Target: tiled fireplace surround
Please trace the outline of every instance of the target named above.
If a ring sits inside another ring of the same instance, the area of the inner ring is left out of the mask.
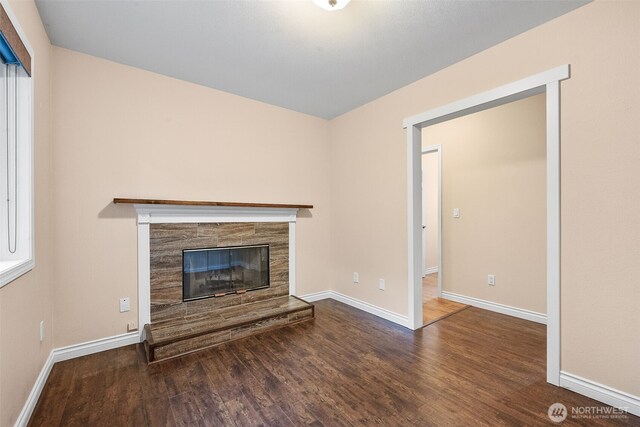
[[[193,314],[211,309],[247,304],[272,297],[295,294],[295,229],[297,208],[287,208],[184,206],[136,204],[138,228],[138,311],[140,340],[145,340],[143,326],[152,322]],[[249,292],[186,302],[182,302],[182,249],[188,249],[243,245],[267,242],[270,246],[270,287]]]
[[[255,222],[237,223],[188,223],[150,224],[150,293],[151,323],[232,306],[237,306],[274,297],[289,295],[289,224],[281,222]],[[195,249],[250,245],[269,244],[270,287],[239,294],[229,294],[222,297],[215,297],[183,302],[182,250],[187,249]]]

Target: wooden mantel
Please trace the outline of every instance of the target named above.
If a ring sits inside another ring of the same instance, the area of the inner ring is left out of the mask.
[[[138,204],[142,205],[146,204],[153,205],[170,205],[193,206],[235,207],[258,208],[275,208],[298,209],[312,209],[314,205],[296,204],[285,204],[263,203],[224,202],[204,201],[165,200],[157,199],[146,199],[124,198],[113,198],[113,204]]]

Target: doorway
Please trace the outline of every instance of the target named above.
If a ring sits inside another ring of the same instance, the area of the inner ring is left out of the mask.
[[[452,301],[442,298],[442,258],[441,253],[442,249],[441,204],[442,199],[441,170],[442,156],[440,144],[422,148],[421,164],[422,168],[422,241],[423,277],[422,275],[423,327],[449,316],[469,307],[468,305]]]
[[[408,251],[408,324],[413,330],[422,326],[422,217],[421,134],[424,127],[504,104],[536,94],[545,93],[546,103],[546,144],[547,148],[546,169],[546,225],[547,341],[547,382],[556,385],[560,384],[560,82],[569,78],[569,65],[564,65],[455,102],[422,113],[405,119],[402,126],[407,129],[407,182],[408,204],[407,217],[408,233],[407,237]]]

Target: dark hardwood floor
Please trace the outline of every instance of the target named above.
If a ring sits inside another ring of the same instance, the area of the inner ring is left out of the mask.
[[[551,425],[546,411],[552,403],[561,402],[568,408],[580,406],[604,406],[598,402],[545,383],[545,326],[474,308],[467,309],[414,332],[332,300],[316,302],[316,321],[283,328],[176,359],[147,366],[142,346],[130,346],[59,363],[54,366],[31,420],[31,426],[166,426],[254,426],[317,426],[384,425],[388,426]],[[640,425],[640,418],[629,415],[623,420],[580,420],[569,417],[561,425]]]

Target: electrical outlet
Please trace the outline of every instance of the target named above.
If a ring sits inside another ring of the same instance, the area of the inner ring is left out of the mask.
[[[381,278],[380,280],[379,278],[379,290],[385,290],[385,280]]]
[[[127,331],[130,332],[137,331],[136,321],[129,321],[127,324]]]
[[[495,286],[495,275],[489,274],[488,277],[487,283],[491,286]]]
[[[45,337],[45,324],[43,319],[40,323],[39,328],[39,336],[40,342],[43,342]]]
[[[359,283],[359,274],[358,272],[354,272],[353,275],[353,283]]]
[[[126,298],[122,298],[119,300],[120,306],[120,311],[121,313],[130,311],[130,301],[129,297],[124,297]]]

